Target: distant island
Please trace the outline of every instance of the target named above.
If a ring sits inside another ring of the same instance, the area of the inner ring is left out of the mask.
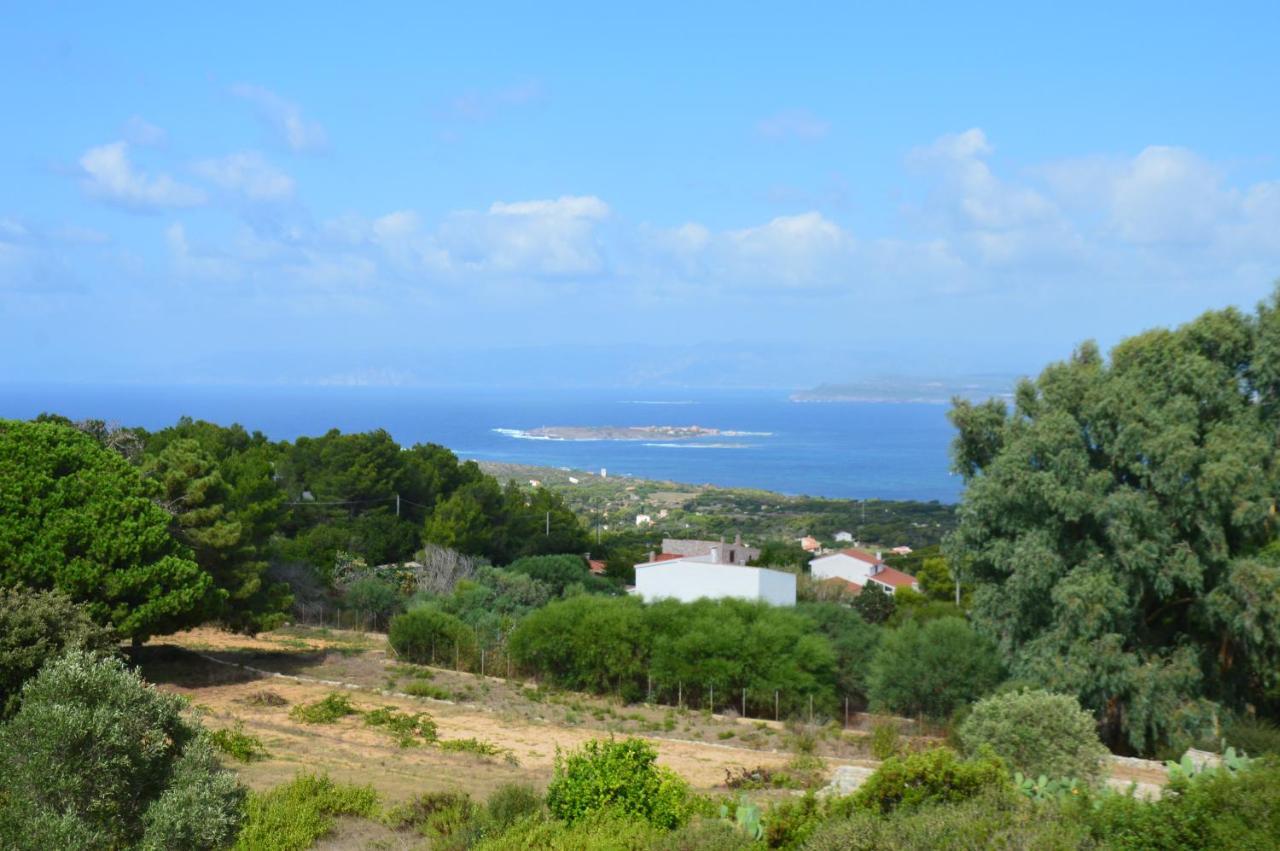
[[[792,393],[789,398],[794,402],[885,402],[946,404],[956,397],[977,401],[993,397],[1010,397],[1017,377],[1005,375],[981,375],[946,379],[891,378],[869,379],[843,383],[825,383],[813,388]]]
[[[712,437],[768,436],[766,432],[750,432],[727,430],[697,426],[648,425],[644,426],[544,426],[528,430],[512,429],[494,429],[495,432],[522,439],[574,441],[581,440],[637,441],[681,441]]]

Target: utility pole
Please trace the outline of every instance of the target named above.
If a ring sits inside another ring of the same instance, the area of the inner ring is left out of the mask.
[[[398,518],[400,515],[400,497],[399,493],[396,493],[395,496],[396,507],[395,511]]]
[[[545,535],[549,537],[550,517],[550,513],[549,511],[546,512],[545,529]]]

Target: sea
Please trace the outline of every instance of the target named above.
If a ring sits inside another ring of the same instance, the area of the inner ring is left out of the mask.
[[[26,419],[48,411],[75,419],[93,418],[156,430],[184,415],[224,424],[238,423],[275,440],[322,434],[334,427],[345,432],[385,429],[402,445],[431,441],[448,447],[462,458],[555,467],[688,483],[757,488],[789,494],[842,498],[956,502],[962,481],[950,471],[949,447],[954,435],[944,403],[880,401],[796,402],[783,390],[493,390],[326,386],[297,387],[16,385],[0,387],[0,417]],[[694,440],[555,440],[528,434],[545,426],[695,426],[721,432]]]

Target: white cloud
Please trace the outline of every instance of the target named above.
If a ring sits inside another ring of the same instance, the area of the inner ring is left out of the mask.
[[[769,139],[789,139],[811,141],[825,137],[830,129],[830,123],[805,110],[801,109],[783,111],[762,119],[756,123],[756,131],[759,136]]]
[[[136,115],[127,120],[123,129],[123,135],[126,141],[139,146],[161,146],[167,142],[168,134],[164,129],[145,120]]]
[[[1224,191],[1220,173],[1206,162],[1186,149],[1159,146],[1145,148],[1133,159],[1115,181],[1112,190],[1112,214],[1115,225],[1123,239],[1139,243],[1195,241],[1206,238],[1225,212],[1238,201],[1232,194]]]
[[[195,165],[195,172],[226,190],[240,194],[252,201],[280,201],[292,197],[295,187],[293,179],[267,162],[263,156],[256,152],[237,152],[221,158],[203,160]]]
[[[604,270],[605,260],[595,227],[609,215],[609,206],[595,196],[564,196],[556,199],[493,203],[486,213],[462,212],[451,214],[437,230],[435,240],[452,270],[466,269],[475,272],[528,275],[551,278],[595,276]]]
[[[723,236],[721,254],[730,280],[742,280],[760,284],[791,287],[828,287],[847,281],[852,270],[856,243],[848,232],[816,212],[808,212],[801,215],[778,217],[762,225],[728,232]]]
[[[253,104],[262,120],[270,126],[292,151],[301,152],[323,150],[327,145],[327,134],[320,124],[304,117],[299,106],[264,87],[251,84],[237,84],[231,88],[231,93]]]
[[[196,206],[205,203],[205,194],[197,188],[182,184],[165,174],[150,176],[135,169],[129,159],[128,142],[119,141],[90,149],[79,160],[83,178],[81,183],[88,194],[103,201],[133,210],[153,210],[165,208]]]

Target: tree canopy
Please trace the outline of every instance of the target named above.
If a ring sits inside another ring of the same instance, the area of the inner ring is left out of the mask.
[[[1105,740],[1144,751],[1209,724],[1214,700],[1242,708],[1247,703],[1273,714],[1280,705],[1280,548],[1276,547],[1277,439],[1280,422],[1280,292],[1249,316],[1233,309],[1211,312],[1176,330],[1154,330],[1119,343],[1106,361],[1091,342],[1017,387],[1012,409],[1003,401],[956,402],[950,416],[959,431],[953,449],[956,468],[967,480],[957,529],[946,544],[948,562],[975,585],[971,610],[977,626],[995,638],[1014,677],[1076,696],[1098,718]]]
[[[0,421],[0,560],[0,584],[62,591],[75,601],[84,602],[96,622],[112,625],[120,635],[137,640],[195,625],[220,609],[226,594],[195,561],[190,550],[169,533],[170,515],[151,500],[152,491],[125,459],[74,428],[52,422]]]

